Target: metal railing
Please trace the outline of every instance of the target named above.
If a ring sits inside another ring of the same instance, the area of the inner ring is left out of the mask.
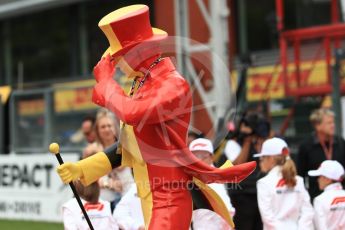
[[[77,91],[81,88],[84,97],[86,92],[90,92],[89,87],[76,87],[70,88],[47,88],[27,90],[13,90],[10,101],[10,151],[14,153],[44,153],[48,151],[48,147],[51,142],[59,142],[61,147],[61,151],[68,152],[81,152],[86,143],[84,141],[83,136],[80,130],[80,126],[83,118],[86,114],[94,113],[97,107],[81,107],[77,108],[70,100],[70,94],[75,95]],[[80,138],[71,138],[76,135]]]
[[[0,153],[4,152],[5,151],[4,148],[4,131],[5,129],[4,124],[3,120],[4,122],[4,107],[2,102],[2,98],[0,94],[0,138],[1,136],[0,141]]]

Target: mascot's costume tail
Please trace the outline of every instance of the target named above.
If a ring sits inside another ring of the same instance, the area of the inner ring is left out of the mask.
[[[192,103],[192,99],[188,84],[185,80],[177,71],[169,58],[161,58],[161,52],[157,44],[167,38],[167,32],[151,27],[149,19],[149,8],[144,5],[131,5],[117,10],[107,15],[99,21],[99,26],[105,34],[110,44],[104,56],[94,69],[94,73],[97,83],[94,88],[93,95],[93,102],[110,110],[121,120],[120,143],[112,148],[75,163],[59,167],[58,172],[65,183],[73,179],[80,178],[85,185],[90,184],[120,165],[132,167],[134,176],[142,206],[146,228],[152,230],[189,229],[193,207],[193,200],[198,208],[207,208],[216,212],[221,216],[233,227],[233,222],[224,204],[217,194],[205,184],[214,182],[223,183],[238,183],[247,177],[256,168],[256,162],[251,162],[234,166],[229,161],[222,168],[215,168],[204,163],[193,155],[186,146],[186,139],[190,118]],[[115,61],[128,77],[133,78],[133,84],[129,95],[125,94],[123,90],[113,78]]]

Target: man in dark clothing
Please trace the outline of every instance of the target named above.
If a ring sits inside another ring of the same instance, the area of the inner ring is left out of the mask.
[[[335,136],[335,131],[334,114],[331,110],[327,109],[319,109],[311,113],[310,120],[316,132],[309,137],[300,145],[297,157],[297,164],[298,174],[304,178],[306,182],[306,186],[308,189],[311,199],[313,199],[322,192],[318,189],[317,179],[314,177],[309,177],[307,172],[310,170],[314,170],[318,169],[321,164],[324,160],[335,160],[342,164],[345,168],[345,151],[344,153],[345,142],[343,138]]]
[[[260,213],[258,208],[256,184],[257,180],[264,176],[260,171],[258,166],[255,171],[244,181],[240,183],[238,187],[233,188],[230,184],[229,192],[231,199],[231,201],[236,210],[236,214],[234,217],[234,221],[236,229],[251,230],[262,230],[262,223]],[[234,165],[254,160],[258,160],[257,158],[253,158],[253,155],[260,152],[262,144],[270,134],[270,125],[266,119],[261,114],[255,113],[249,113],[242,118],[239,127],[239,133],[237,136],[237,140],[241,146],[241,152],[233,162]]]

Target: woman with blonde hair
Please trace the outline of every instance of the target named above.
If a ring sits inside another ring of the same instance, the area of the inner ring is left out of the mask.
[[[106,109],[101,108],[97,113],[94,126],[96,137],[96,142],[93,143],[88,145],[83,152],[83,158],[85,158],[97,152],[102,151],[106,148],[110,146],[115,142],[117,141],[118,137],[118,123],[115,117],[111,112]]]
[[[257,185],[258,203],[261,217],[263,224],[265,230],[274,229],[282,230],[287,229],[291,230],[298,229],[314,229],[313,224],[313,218],[314,214],[309,195],[304,186],[303,179],[297,175],[295,164],[290,157],[287,143],[283,140],[279,138],[271,138],[264,142],[260,153],[254,155],[254,157],[260,157],[260,170],[268,174],[266,176],[257,181]]]
[[[83,158],[85,158],[103,150],[109,147],[117,141],[119,132],[117,127],[119,127],[118,122],[115,117],[111,112],[106,109],[101,108],[98,112],[96,116],[95,127],[96,138],[96,142],[90,145],[84,150],[83,154]],[[112,212],[117,202],[120,200],[122,195],[126,193],[134,181],[131,172],[130,168],[126,167],[121,167],[112,170],[109,174],[99,179],[99,184],[101,188],[101,198],[105,200],[110,201],[112,205]]]

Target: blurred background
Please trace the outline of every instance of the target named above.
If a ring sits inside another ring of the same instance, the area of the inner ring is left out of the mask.
[[[239,120],[244,111],[258,111],[266,116],[275,135],[286,137],[294,153],[303,136],[313,131],[308,118],[312,110],[322,107],[332,108],[335,113],[336,133],[344,136],[342,109],[345,105],[345,74],[345,51],[344,47],[345,29],[345,1],[337,0],[207,0],[129,0],[125,1],[113,0],[0,0],[0,153],[1,157],[45,153],[52,140],[61,144],[61,152],[80,154],[85,144],[80,128],[83,117],[96,112],[98,107],[91,102],[92,88],[94,84],[92,69],[108,46],[108,41],[97,25],[101,18],[115,9],[132,4],[144,4],[150,6],[151,24],[168,32],[169,36],[176,36],[175,51],[171,55],[180,72],[190,81],[194,88],[194,105],[201,105],[213,101],[213,106],[194,111],[191,125],[194,132],[203,133],[216,142],[222,139],[227,122]],[[12,171],[2,165],[0,169],[0,191],[9,186],[3,180],[15,177]],[[203,57],[212,68],[205,69],[201,79],[198,74],[203,70]],[[119,75],[119,80],[125,88],[127,83]],[[228,102],[229,107],[225,106],[218,101]],[[192,84],[196,78],[202,84]],[[226,65],[219,65],[219,59]]]

